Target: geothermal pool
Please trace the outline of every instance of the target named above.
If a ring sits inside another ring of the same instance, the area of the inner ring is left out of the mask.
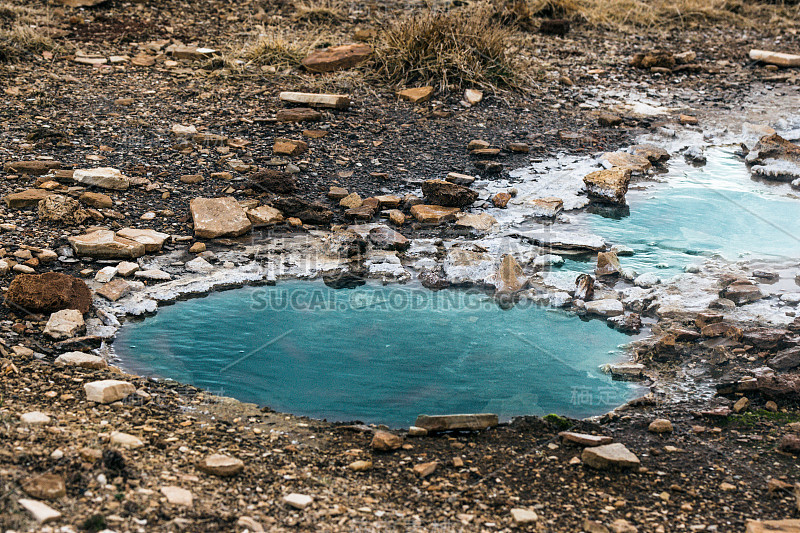
[[[158,315],[127,324],[120,331],[113,347],[127,369],[144,375],[170,378],[244,401],[253,402],[284,412],[337,421],[360,421],[399,427],[411,425],[418,414],[492,412],[506,418],[514,415],[558,413],[579,418],[604,413],[626,401],[641,388],[628,383],[613,381],[599,370],[600,365],[621,359],[620,345],[631,339],[598,321],[584,322],[574,315],[529,304],[502,311],[491,297],[479,292],[449,290],[434,292],[409,286],[372,286],[335,290],[315,282],[285,282],[275,286],[251,287],[221,292],[160,308]]]

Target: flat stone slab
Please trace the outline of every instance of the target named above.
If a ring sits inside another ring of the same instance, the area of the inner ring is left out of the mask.
[[[460,209],[455,207],[447,207],[432,205],[427,205],[419,204],[411,207],[411,214],[420,222],[430,224],[440,224],[455,220],[456,214],[460,212]]]
[[[364,61],[372,54],[373,50],[371,46],[364,44],[346,44],[321,50],[317,50],[310,53],[302,62],[303,66],[308,70],[314,72],[330,72],[352,68]]]
[[[30,499],[19,499],[18,503],[29,512],[33,519],[42,524],[59,520],[62,516],[60,512],[39,501]]]
[[[509,236],[515,236],[527,240],[536,245],[547,248],[569,251],[602,251],[606,246],[606,242],[602,237],[592,234],[562,231],[542,230],[534,230],[532,231],[513,233]]]
[[[190,208],[194,224],[195,235],[200,238],[234,237],[243,235],[252,229],[252,225],[245,211],[233,197],[224,197],[222,198],[196,198],[190,201]]]
[[[414,426],[425,429],[430,432],[439,431],[470,430],[481,430],[496,426],[500,422],[497,414],[483,413],[481,414],[466,414],[444,415],[419,415],[416,420]]]
[[[134,259],[145,255],[145,245],[139,242],[118,236],[113,231],[107,230],[98,230],[93,232],[81,235],[71,236],[68,239],[73,249],[78,256],[86,256],[101,259]]]
[[[106,404],[121,400],[135,392],[135,387],[130,383],[118,380],[102,380],[84,384],[84,389],[86,394],[87,400],[99,403]]]
[[[74,171],[72,176],[74,181],[83,185],[94,186],[106,189],[119,190],[125,190],[129,188],[130,184],[130,179],[122,174],[118,169],[107,167],[102,167],[91,169],[79,169]]]
[[[117,231],[117,236],[138,242],[144,245],[146,253],[150,253],[160,251],[166,241],[171,236],[168,234],[149,229],[124,228]]]
[[[188,507],[192,507],[193,503],[193,494],[188,490],[174,486],[163,486],[160,490],[170,504]]]
[[[745,533],[800,533],[800,519],[788,519],[784,520],[752,521],[747,521]]]
[[[102,369],[108,366],[106,361],[101,357],[97,355],[76,351],[62,354],[56,358],[54,363],[57,365],[74,366],[90,369]]]
[[[219,454],[213,454],[199,461],[197,466],[202,471],[206,473],[222,477],[229,477],[234,476],[242,472],[244,468],[244,463],[239,459],[225,455]]]
[[[318,107],[338,109],[345,109],[350,106],[351,100],[349,96],[336,94],[321,94],[293,92],[282,92],[278,95],[280,100],[288,103],[309,105],[311,107]]]
[[[39,202],[55,193],[42,189],[29,189],[27,190],[6,195],[3,199],[10,209],[24,209],[38,206]]]
[[[282,501],[286,504],[297,509],[304,509],[310,505],[313,501],[313,497],[307,495],[296,493],[291,493],[283,497]]]
[[[775,65],[782,67],[795,67],[800,66],[800,55],[791,54],[776,52],[754,49],[749,51],[749,57],[753,60]]]
[[[598,469],[629,468],[638,467],[641,461],[621,443],[613,443],[594,447],[589,447],[585,448],[581,456],[583,462],[591,467]]]
[[[4,171],[8,173],[14,173],[30,175],[42,175],[46,174],[51,170],[56,170],[61,168],[62,164],[57,161],[46,161],[33,160],[29,161],[18,161],[6,162],[4,165]]]
[[[587,447],[593,447],[610,444],[613,442],[613,438],[609,436],[601,436],[565,431],[559,433],[559,435],[563,441],[572,443]]]

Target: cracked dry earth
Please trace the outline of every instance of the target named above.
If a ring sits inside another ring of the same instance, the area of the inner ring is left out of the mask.
[[[101,360],[83,358],[78,365],[54,363],[63,352],[92,352],[103,340],[69,328],[64,336],[44,335],[51,310],[24,310],[13,304],[3,307],[0,328],[0,527],[4,531],[614,531],[800,531],[796,488],[800,447],[797,374],[786,372],[773,379],[757,370],[781,350],[797,345],[795,327],[755,335],[756,324],[740,324],[742,331],[725,330],[724,354],[697,340],[706,324],[691,316],[660,322],[656,331],[685,331],[666,342],[642,344],[637,355],[654,375],[673,376],[688,361],[719,364],[720,397],[677,400],[650,395],[592,421],[526,417],[469,431],[396,431],[359,424],[334,424],[286,415],[177,384],[128,375]],[[6,165],[0,179],[1,196],[33,190],[32,199],[2,206],[3,290],[20,274],[54,272],[90,279],[119,261],[71,254],[68,239],[92,227],[153,229],[166,234],[161,251],[149,250],[148,256],[237,250],[250,239],[196,239],[188,202],[197,197],[231,196],[248,206],[271,203],[274,193],[252,187],[251,171],[273,167],[293,177],[293,195],[331,211],[324,224],[280,222],[273,232],[293,235],[348,223],[345,210],[327,196],[332,186],[367,197],[413,193],[422,181],[454,172],[508,178],[508,171],[561,153],[587,155],[627,146],[639,134],[680,127],[680,113],[712,122],[716,113],[741,113],[754,123],[770,121],[769,98],[797,98],[797,70],[776,70],[746,59],[748,48],[797,47],[796,31],[776,37],[766,24],[744,32],[727,27],[636,34],[602,31],[577,22],[564,38],[531,33],[525,54],[536,55],[540,77],[524,92],[485,92],[481,103],[466,107],[460,91],[438,91],[429,102],[398,101],[395,89],[370,79],[368,64],[342,74],[315,76],[293,71],[282,75],[258,68],[239,70],[205,60],[167,56],[166,47],[179,41],[223,50],[238,43],[256,19],[288,27],[292,19],[289,4],[202,2],[110,2],[88,10],[49,6],[47,25],[63,48],[1,65],[0,156],[4,163],[39,161],[24,172]],[[347,110],[322,110],[317,123],[279,123],[280,91],[343,92],[353,99]],[[356,9],[340,24],[325,31],[326,44],[348,43],[357,27],[380,27],[399,13],[380,3],[381,9]],[[632,68],[631,54],[660,48],[698,53],[692,68],[666,73]],[[124,191],[74,183],[71,171],[101,166],[117,168],[132,181]],[[80,201],[81,220],[49,221],[39,215],[39,196],[49,191]],[[408,208],[401,208],[405,222],[395,228],[407,237],[460,235],[451,223],[433,227],[411,220]],[[589,435],[606,436],[629,452],[600,460]],[[488,167],[466,149],[473,138],[502,149]],[[630,94],[671,109],[666,115],[641,115],[630,106]],[[282,138],[305,141],[309,151],[299,155],[275,154],[275,141]],[[111,328],[116,319],[96,308],[84,317]],[[76,58],[128,57],[96,65]],[[613,111],[613,125],[598,115]]]

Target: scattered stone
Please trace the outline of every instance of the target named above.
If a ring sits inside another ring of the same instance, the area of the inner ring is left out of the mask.
[[[24,209],[38,207],[38,203],[54,193],[43,189],[36,188],[6,195],[3,199],[10,209]]]
[[[529,215],[536,217],[553,219],[563,212],[563,203],[562,199],[553,197],[542,198],[529,200],[525,205],[530,208]]]
[[[85,328],[85,324],[82,314],[79,310],[71,309],[65,309],[52,313],[44,329],[44,334],[56,340],[73,337],[81,330]]]
[[[166,497],[168,503],[181,506],[192,507],[193,503],[193,494],[188,490],[174,486],[165,486],[160,488],[160,492]]]
[[[245,212],[239,205],[234,197],[223,197],[221,198],[196,198],[190,201],[190,208],[196,237],[201,238],[234,237],[242,235],[251,230],[252,225]]]
[[[51,418],[47,415],[39,411],[32,411],[20,415],[20,421],[25,424],[30,425],[43,425],[51,423]]]
[[[593,172],[584,177],[584,182],[588,196],[592,199],[617,205],[625,205],[625,196],[627,192],[631,177],[631,170],[620,168],[612,168],[612,169]]]
[[[478,193],[466,187],[442,180],[426,180],[422,185],[422,189],[424,197],[437,205],[448,207],[465,207],[475,202],[478,197]]]
[[[641,461],[621,443],[613,443],[605,445],[585,448],[581,456],[581,460],[589,466],[597,469],[628,468],[638,467]]]
[[[508,144],[507,147],[508,151],[516,153],[530,153],[530,146],[525,143],[514,142]]]
[[[322,50],[315,50],[302,60],[302,65],[308,70],[314,72],[332,72],[352,68],[364,61],[372,54],[373,50],[371,46],[364,44],[349,44],[329,48]]]
[[[620,275],[622,272],[622,267],[616,253],[612,252],[598,252],[597,263],[595,269],[595,274],[598,276],[605,276]]]
[[[574,294],[575,299],[578,300],[589,301],[593,299],[594,293],[594,287],[595,279],[588,274],[580,274],[576,279],[576,288]]]
[[[138,264],[136,263],[125,261],[121,261],[123,262],[118,263],[116,267],[117,271],[117,275],[124,277],[128,277],[134,274],[139,268]]]
[[[75,352],[69,352],[59,355],[54,362],[56,365],[75,366],[84,368],[97,370],[107,368],[108,366],[107,362],[100,356],[83,352],[73,351]]]
[[[405,214],[401,211],[396,209],[393,209],[388,212],[388,217],[390,222],[395,225],[401,226],[406,222],[406,218]]]
[[[649,432],[658,434],[665,433],[669,433],[673,432],[673,425],[669,420],[665,419],[657,419],[652,421],[648,427]]]
[[[757,301],[765,296],[757,286],[747,281],[733,283],[720,292],[720,297],[728,299],[732,301],[738,306]]]
[[[70,225],[75,224],[80,224],[89,216],[87,212],[81,209],[78,201],[72,198],[60,195],[53,194],[46,197],[38,203],[38,215],[41,220],[53,223]]]
[[[482,101],[483,97],[483,92],[479,90],[473,89],[466,89],[464,95],[464,100],[471,105],[476,105]]]
[[[512,196],[511,194],[503,192],[504,193],[497,193],[491,200],[494,206],[500,208],[506,208],[507,204],[511,200]]]
[[[34,520],[41,524],[57,521],[61,519],[62,514],[49,506],[37,500],[25,499],[19,499],[18,503],[30,513]]]
[[[419,427],[415,426],[411,426],[408,431],[408,436],[411,437],[423,437],[428,435],[428,431],[426,429]]]
[[[424,103],[431,99],[434,92],[434,88],[430,86],[424,86],[426,87],[410,88],[402,90],[397,93],[399,98],[414,103]]]
[[[108,167],[103,167],[92,169],[78,169],[73,172],[72,177],[75,182],[90,186],[94,186],[106,189],[119,190],[127,190],[130,186],[130,180],[117,169]]]
[[[285,217],[291,217],[299,219],[301,223],[323,225],[330,223],[334,213],[321,204],[315,203],[311,203],[296,197],[283,197],[273,200],[273,205],[283,213]],[[291,221],[287,220],[291,224]]]
[[[494,275],[487,279],[487,283],[495,287],[495,294],[512,294],[524,289],[529,282],[528,278],[524,273],[521,266],[512,255],[508,254],[503,256],[501,264],[498,270]]]
[[[141,243],[144,247],[146,253],[152,253],[160,251],[166,241],[171,236],[168,234],[149,229],[123,228],[116,232],[117,236],[137,242]]]
[[[416,475],[421,478],[427,477],[434,473],[440,463],[434,461],[414,465],[413,470]]]
[[[787,68],[800,66],[800,55],[791,54],[776,52],[754,49],[749,51],[749,56],[752,60]]]
[[[477,179],[473,176],[453,172],[449,172],[446,177],[445,180],[449,182],[454,183],[458,185],[467,186],[471,185]]]
[[[410,241],[400,233],[385,226],[379,226],[370,230],[368,236],[369,240],[377,249],[388,250],[405,251],[410,245]]]
[[[800,347],[796,346],[778,352],[775,356],[768,360],[769,367],[779,371],[788,371],[800,367]]]
[[[352,462],[348,465],[348,469],[355,472],[361,472],[371,470],[373,467],[373,461],[360,460]]]
[[[59,475],[50,473],[46,473],[28,479],[20,483],[24,492],[35,499],[53,500],[61,498],[66,495],[66,488],[64,478]]]
[[[202,257],[197,257],[183,264],[187,271],[191,272],[198,273],[210,272],[214,270],[214,266]]]
[[[131,292],[132,288],[131,284],[124,280],[117,278],[103,285],[103,286],[96,290],[96,294],[110,301],[114,302],[122,298]]]
[[[355,193],[352,193],[347,196],[343,198],[339,201],[339,205],[348,209],[356,209],[362,206],[363,201],[359,194]]]
[[[68,240],[77,255],[90,257],[100,259],[132,259],[140,257],[145,254],[145,244],[116,235],[115,232],[108,230],[97,230],[90,233],[74,236],[70,236]]]
[[[460,212],[460,209],[455,207],[446,207],[435,205],[427,205],[419,204],[411,207],[411,215],[417,220],[422,223],[439,225],[445,222],[450,222],[456,220],[456,214]]]
[[[614,299],[600,299],[586,302],[585,307],[587,314],[603,316],[604,317],[612,317],[622,315],[624,312],[623,304],[619,301]]]
[[[513,522],[517,525],[522,525],[534,523],[538,520],[538,515],[533,511],[525,509],[517,508],[512,508],[510,512],[512,517]]]
[[[296,493],[291,493],[285,496],[284,496],[282,500],[284,504],[288,505],[294,508],[302,510],[311,505],[313,501],[312,497],[307,495]]]
[[[499,421],[498,416],[494,414],[482,413],[484,414],[471,414],[437,415],[432,416],[426,415],[419,415],[416,420],[414,426],[425,429],[429,432],[454,431],[475,431],[487,429],[498,425]]]
[[[136,389],[133,385],[127,382],[118,380],[102,380],[84,384],[84,388],[86,395],[88,401],[99,403],[106,404],[121,400],[134,393]]]
[[[82,313],[88,312],[92,303],[91,293],[83,280],[61,273],[49,272],[42,274],[21,274],[15,277],[12,281],[5,296],[6,302],[14,308],[29,313],[50,313],[65,309],[76,309]]]
[[[608,169],[620,168],[624,170],[629,170],[633,172],[642,173],[650,169],[652,166],[651,162],[645,157],[625,152],[615,152],[611,153],[605,153],[601,156],[601,160]]]
[[[662,148],[649,144],[639,144],[631,147],[631,153],[637,156],[646,158],[649,161],[654,164],[666,162],[671,158],[668,152]]]
[[[282,214],[279,210],[269,206],[264,205],[253,209],[249,209],[246,213],[248,218],[254,227],[258,227],[278,224],[283,222],[284,218]],[[203,243],[194,243],[198,245]]]
[[[341,200],[349,195],[349,193],[345,188],[335,186],[331,186],[327,195],[331,200],[336,201]]]
[[[308,144],[304,141],[288,139],[277,139],[273,146],[273,151],[276,155],[297,156],[301,155],[308,151]]]
[[[244,469],[244,463],[240,459],[221,454],[213,454],[200,461],[197,465],[200,470],[208,474],[215,475],[221,477],[230,477],[240,474]]]
[[[597,119],[600,126],[611,127],[617,126],[622,124],[623,120],[620,116],[614,113],[606,111],[602,111],[598,113]]]
[[[650,69],[654,67],[659,68],[671,69],[675,66],[676,62],[674,55],[670,52],[662,51],[652,51],[654,52],[638,53],[633,56],[631,60],[631,66],[643,69]]]
[[[375,433],[371,442],[372,449],[383,452],[396,450],[402,447],[403,443],[403,438],[387,431],[379,430],[375,432]]]
[[[308,108],[292,108],[290,109],[282,109],[277,111],[276,117],[278,122],[288,123],[291,122],[314,122],[322,120],[322,114],[318,111]]]
[[[349,107],[351,101],[349,97],[345,95],[319,94],[292,92],[281,92],[278,98],[282,101],[295,104],[302,104],[314,107],[321,107],[337,109],[345,109]]]
[[[59,161],[36,160],[31,161],[12,161],[4,163],[4,172],[11,174],[15,173],[20,174],[38,176],[47,174],[52,170],[56,170],[61,169],[62,165]]]
[[[113,431],[109,436],[109,440],[110,444],[130,449],[135,449],[144,446],[144,442],[137,437],[123,432]]]
[[[636,379],[644,376],[645,366],[640,363],[619,363],[617,364],[612,364],[607,367],[608,372],[612,374],[612,376],[622,379]]]
[[[750,404],[750,400],[746,397],[742,397],[734,404],[733,409],[734,413],[740,413],[748,408]]]
[[[787,519],[785,520],[775,520],[759,521],[747,520],[746,527],[745,533],[800,533],[800,519]]]
[[[490,214],[484,212],[482,213],[456,213],[456,226],[470,228],[479,231],[489,231],[493,226],[498,224],[497,220]]]
[[[157,269],[149,269],[147,270],[140,270],[135,273],[135,277],[138,278],[154,281],[167,281],[171,279],[171,275],[164,271]]]
[[[613,438],[608,436],[602,436],[566,431],[558,433],[562,440],[562,441],[574,443],[586,447],[591,447],[609,444],[613,442]]]

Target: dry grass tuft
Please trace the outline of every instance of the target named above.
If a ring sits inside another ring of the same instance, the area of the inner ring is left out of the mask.
[[[408,15],[393,23],[379,35],[376,52],[376,69],[378,76],[392,83],[405,86],[416,85],[433,85],[445,90],[468,87],[500,88],[520,86],[523,80],[507,54],[507,43],[510,31],[490,21],[490,13],[482,5],[475,9],[444,12],[431,11],[415,15]]]
[[[0,62],[11,62],[28,53],[39,53],[50,50],[57,50],[57,45],[45,32],[33,28],[24,24],[17,24],[9,29],[0,29]]]
[[[253,44],[246,47],[242,55],[245,60],[253,64],[273,66],[277,69],[298,67],[310,48],[310,46],[290,41],[282,34],[270,29],[270,31],[261,32]]]
[[[309,24],[328,24],[340,22],[345,18],[346,3],[339,0],[313,0],[300,2],[295,7],[295,12],[293,18],[296,22],[303,22]]]

